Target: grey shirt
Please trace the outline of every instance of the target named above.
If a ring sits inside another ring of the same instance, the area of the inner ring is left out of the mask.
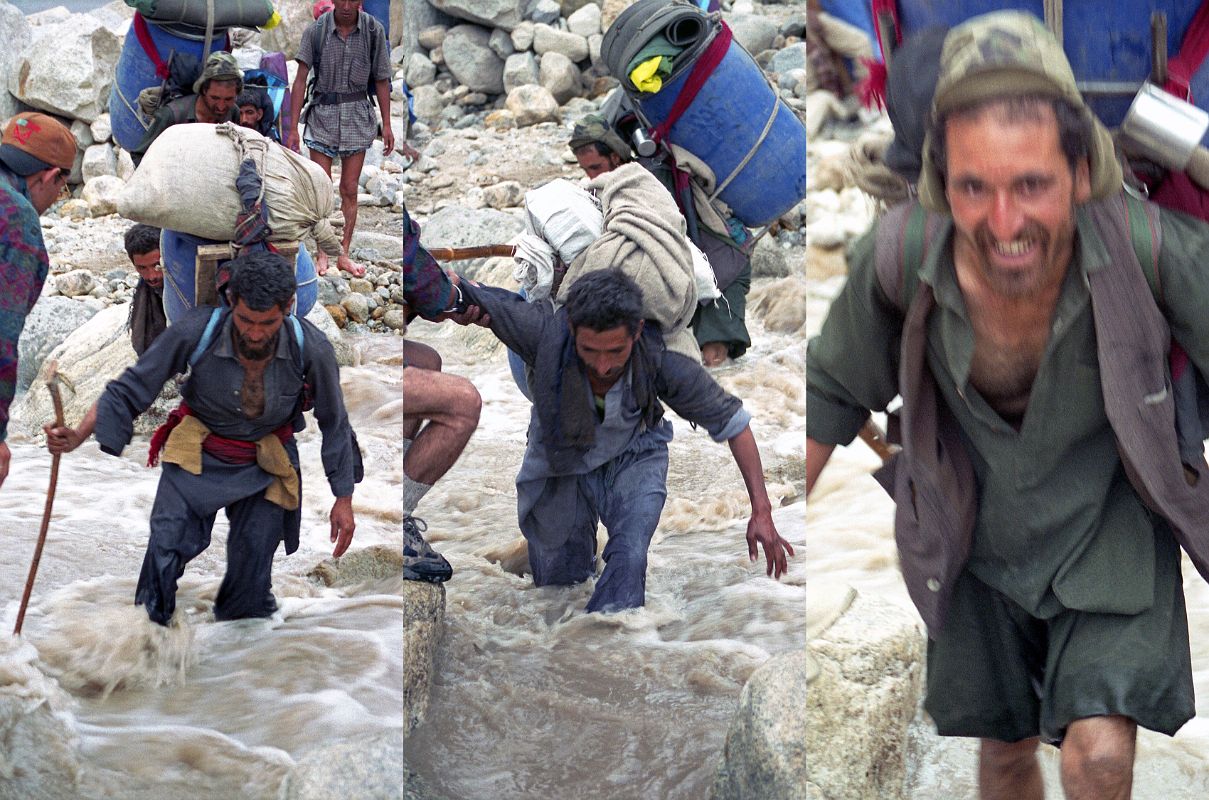
[[[390,80],[389,47],[383,27],[377,20],[364,12],[359,12],[357,25],[347,38],[341,36],[334,23],[330,27],[330,33],[319,45],[321,50],[312,93],[360,94],[361,98],[333,104],[315,104],[308,110],[306,122],[306,138],[339,151],[360,151],[368,149],[377,134],[378,122],[373,109],[364,92],[371,76],[376,80]],[[317,20],[302,37],[296,60],[310,67],[316,60],[314,40],[323,29]],[[371,60],[371,38],[378,38],[376,58]],[[383,109],[383,115],[389,115],[389,109]]]
[[[264,410],[260,416],[249,420],[239,404],[244,371],[235,354],[230,313],[225,313],[208,347],[194,365],[181,393],[195,416],[217,435],[243,441],[256,441],[288,423],[297,433],[306,427],[300,410],[304,379],[314,399],[314,415],[323,435],[321,456],[332,493],[339,498],[353,493],[355,460],[351,427],[344,406],[334,351],[322,332],[304,319],[299,320],[303,330],[303,374],[300,369],[292,325],[287,321],[280,330],[276,352],[264,372]],[[95,436],[103,451],[117,456],[133,436],[133,420],[150,406],[167,380],[189,368],[189,362],[213,310],[205,307],[193,310],[155,339],[139,360],[108,384],[99,401]]]

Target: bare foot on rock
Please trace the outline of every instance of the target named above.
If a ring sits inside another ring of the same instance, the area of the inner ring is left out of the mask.
[[[342,253],[338,259],[338,268],[349,273],[355,277],[363,277],[366,271],[365,267],[351,260],[348,255]]]
[[[319,250],[315,259],[315,263],[317,275],[322,276],[326,274],[329,266],[329,258],[327,254],[321,250]]]

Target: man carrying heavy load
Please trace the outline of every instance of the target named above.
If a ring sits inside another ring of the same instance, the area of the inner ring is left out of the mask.
[[[150,538],[134,598],[156,623],[167,625],[174,614],[177,582],[188,562],[208,548],[216,512],[224,510],[231,524],[227,541],[228,567],[213,609],[217,620],[270,616],[277,608],[271,589],[271,563],[278,544],[284,540],[287,554],[299,548],[301,488],[298,449],[294,434],[306,427],[302,412],[311,406],[323,436],[322,461],[335,501],[330,513],[330,536],[337,558],[349,548],[355,527],[351,498],[362,464],[344,406],[335,354],[326,337],[309,322],[287,314],[296,290],[293,265],[271,252],[255,252],[233,259],[227,288],[231,309],[197,308],[169,327],[135,363],[108,386],[77,428],[44,426],[52,454],[73,451],[94,432],[102,451],[118,456],[131,438],[133,420],[151,404],[169,377],[191,371],[181,391],[183,402],[152,438],[150,463],[163,460],[161,477],[150,519]]]
[[[201,74],[193,85],[194,94],[177,98],[160,107],[155,113],[151,123],[139,144],[130,152],[137,164],[153,142],[165,129],[173,125],[196,122],[207,123],[217,123],[238,120],[238,110],[235,104],[236,99],[243,86],[242,75],[235,57],[228,52],[215,52],[208,57]]]
[[[395,144],[390,115],[391,74],[386,34],[380,22],[360,9],[361,0],[335,0],[331,10],[320,14],[317,20],[304,32],[297,55],[298,68],[291,92],[291,107],[284,134],[286,147],[299,150],[298,126],[306,100],[306,143],[311,158],[330,176],[334,159],[341,159],[340,198],[344,222],[342,252],[338,259],[338,268],[356,276],[364,275],[364,268],[351,260],[349,252],[358,214],[357,200],[359,180],[367,149],[371,146],[380,126],[370,99],[375,96],[381,113],[381,133],[385,154],[393,152]],[[315,259],[319,275],[327,271],[328,256],[321,251]],[[311,72],[315,73],[309,94],[307,80]]]
[[[6,440],[9,408],[16,390],[18,363],[18,341],[29,313],[39,297],[49,269],[49,259],[43,240],[39,218],[65,190],[77,151],[77,143],[68,129],[53,118],[41,113],[26,112],[14,116],[5,127],[0,143],[0,487],[7,476],[11,455]]]
[[[703,363],[710,367],[722,364],[728,357],[737,358],[746,352],[751,343],[745,324],[746,297],[751,283],[750,255],[732,235],[731,229],[710,204],[700,205],[693,192],[676,191],[673,167],[669,165],[665,153],[650,157],[640,157],[636,161],[657,177],[673,196],[686,220],[689,237],[708,258],[722,296],[716,300],[700,305],[694,313],[690,326],[701,350]],[[614,169],[631,160],[631,150],[604,117],[590,113],[576,124],[568,145],[589,179]],[[740,224],[736,229],[745,241],[749,237]]]
[[[943,44],[915,200],[891,209],[850,251],[848,281],[832,305],[820,334],[808,343],[807,492],[811,492],[835,445],[849,443],[870,415],[901,395],[902,451],[881,478],[896,500],[895,532],[904,581],[928,629],[926,709],[942,735],[980,738],[979,785],[982,798],[1040,799],[1044,793],[1036,753],[1039,741],[1060,744],[1060,775],[1067,798],[1128,798],[1131,792],[1137,725],[1171,735],[1195,714],[1180,545],[1203,576],[1209,576],[1209,486],[1203,454],[1182,465],[1168,357],[1175,338],[1203,376],[1209,369],[1209,332],[1204,323],[1209,281],[1202,257],[1209,245],[1209,226],[1126,195],[1111,136],[1086,105],[1061,46],[1035,16],[1013,11],[979,16],[949,30]]]
[[[794,549],[775,529],[758,450],[743,403],[719,387],[697,361],[665,347],[660,326],[644,319],[643,295],[637,284],[618,269],[601,269],[579,277],[567,292],[565,305],[556,312],[549,303],[529,303],[513,292],[457,280],[468,311],[458,321],[483,323],[534,370],[529,385],[534,397],[526,454],[517,480],[518,520],[527,543],[535,585],[568,585],[585,581],[595,573],[597,521],[605,524],[610,536],[602,556],[606,564],[586,608],[588,612],[617,611],[644,605],[648,550],[665,502],[671,422],[665,417],[663,403],[694,424],[704,427],[715,441],[727,443],[743,478],[753,510],[747,529],[748,557],[754,562],[763,546],[768,575],[780,578]]]

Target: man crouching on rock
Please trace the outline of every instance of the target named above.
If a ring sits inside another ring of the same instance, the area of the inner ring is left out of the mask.
[[[517,482],[519,524],[528,544],[535,585],[568,585],[587,580],[595,571],[597,522],[602,520],[610,534],[602,555],[606,565],[585,610],[615,611],[644,606],[647,552],[665,502],[671,422],[665,418],[661,400],[687,420],[706,429],[716,442],[726,441],[744,479],[753,511],[747,530],[748,555],[754,562],[762,545],[769,575],[780,578],[794,549],[776,532],[758,450],[742,401],[724,391],[695,359],[665,349],[659,326],[643,320],[642,290],[618,269],[594,271],[578,279],[568,292],[566,305],[555,313],[545,304],[530,304],[513,292],[458,280],[470,310],[457,321],[483,323],[534,369],[530,387],[534,394],[527,450]]]
[[[330,512],[330,536],[337,558],[350,546],[355,527],[351,496],[361,470],[360,455],[345,411],[334,350],[324,335],[309,322],[287,314],[296,289],[293,265],[277,254],[260,252],[235,258],[227,290],[231,309],[197,308],[159,336],[133,366],[109,384],[77,428],[44,426],[52,454],[74,450],[94,432],[102,451],[117,456],[131,439],[133,420],[150,406],[169,377],[192,370],[181,391],[182,403],[152,437],[149,465],[164,461],[150,523],[150,538],[134,598],[155,622],[167,625],[174,614],[177,582],[188,562],[208,548],[216,512],[224,508],[230,524],[227,546],[228,567],[213,609],[217,620],[270,616],[278,608],[271,591],[271,562],[281,540],[290,554],[299,546],[301,490],[298,450],[294,435],[306,426],[301,412],[312,407],[323,437],[322,462],[336,500]]]

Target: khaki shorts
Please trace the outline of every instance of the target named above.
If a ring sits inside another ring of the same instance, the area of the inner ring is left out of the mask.
[[[1165,528],[1156,533],[1155,597],[1151,608],[1135,616],[1066,610],[1047,620],[1037,618],[965,570],[957,581],[947,619],[937,638],[928,641],[926,707],[941,735],[986,738],[1012,742],[1036,736],[1050,743],[1060,743],[1071,721],[1092,716],[1123,715],[1152,730],[1172,735],[1195,714],[1190,652],[1178,548]]]

